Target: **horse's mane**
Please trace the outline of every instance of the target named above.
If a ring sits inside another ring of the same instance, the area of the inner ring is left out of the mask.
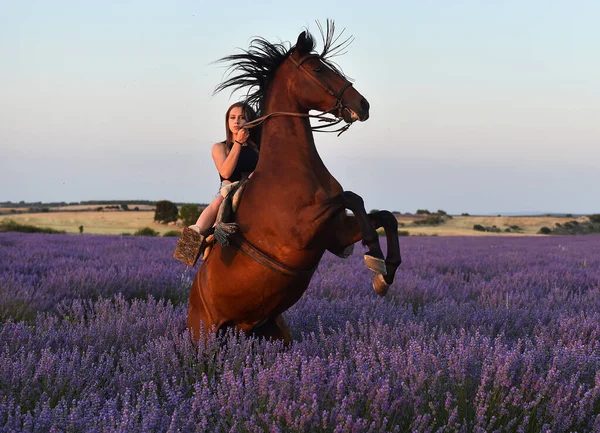
[[[231,87],[232,92],[247,88],[247,92],[245,102],[253,107],[259,116],[263,113],[265,94],[273,80],[276,70],[287,58],[295,48],[288,42],[272,43],[260,36],[252,39],[247,50],[240,49],[240,53],[230,55],[217,60],[216,63],[224,63],[229,65],[226,72],[228,78],[215,87],[214,94]],[[353,41],[351,36],[341,42],[337,42],[345,30],[336,36],[334,22],[333,20],[327,20],[326,30],[317,22],[323,41],[323,50],[319,55],[320,59],[337,73],[345,77],[340,67],[333,62],[331,58],[344,54],[343,50]],[[312,35],[305,29],[305,48],[309,48],[306,52],[314,52],[316,44]]]

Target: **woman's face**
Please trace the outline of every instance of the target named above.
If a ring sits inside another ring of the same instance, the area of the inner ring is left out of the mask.
[[[228,126],[234,137],[240,129],[247,121],[243,113],[242,107],[236,106],[231,109],[229,113],[228,120]]]

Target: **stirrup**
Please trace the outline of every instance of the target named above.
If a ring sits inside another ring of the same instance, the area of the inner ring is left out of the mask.
[[[189,227],[185,227],[182,232],[178,241],[173,257],[190,267],[195,266],[202,250],[206,247],[205,236],[199,233],[195,230]]]

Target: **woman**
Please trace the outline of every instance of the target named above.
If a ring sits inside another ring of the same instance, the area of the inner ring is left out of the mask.
[[[257,144],[251,137],[249,130],[243,127],[246,123],[255,119],[257,115],[250,106],[241,101],[230,106],[226,113],[225,119],[226,127],[226,140],[213,145],[212,156],[220,176],[221,183],[219,191],[213,200],[203,211],[195,224],[189,227],[203,235],[213,226],[220,206],[229,191],[241,180],[244,175],[250,177],[257,165],[259,148]],[[257,137],[252,137],[258,142]]]

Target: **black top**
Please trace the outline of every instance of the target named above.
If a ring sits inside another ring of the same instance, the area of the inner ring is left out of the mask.
[[[247,146],[243,146],[240,152],[237,163],[232,173],[229,178],[225,179],[219,173],[221,181],[226,180],[233,182],[241,180],[243,173],[249,174],[255,170],[258,160],[258,153],[253,149]]]

